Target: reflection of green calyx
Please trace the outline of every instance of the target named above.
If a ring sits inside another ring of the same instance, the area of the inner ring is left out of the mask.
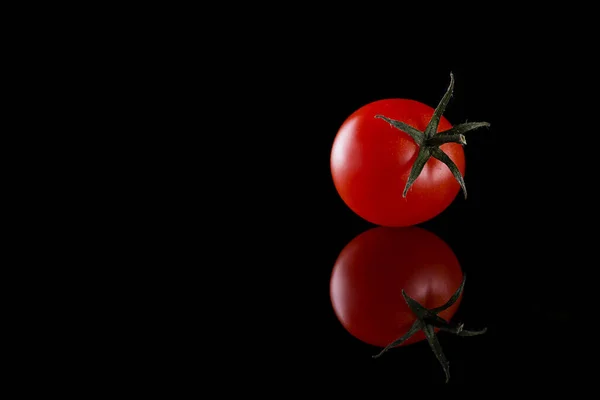
[[[446,376],[446,384],[450,379],[449,369],[449,364],[443,352],[440,344],[435,334],[434,328],[438,328],[442,331],[446,331],[461,336],[473,336],[482,334],[486,332],[487,328],[477,331],[472,331],[463,329],[463,324],[452,324],[441,318],[438,314],[447,309],[455,303],[462,293],[465,281],[464,275],[462,282],[459,288],[447,302],[442,306],[430,309],[425,308],[415,300],[409,296],[402,289],[402,294],[410,309],[415,315],[417,319],[408,331],[404,335],[388,345],[378,354],[372,357],[377,358],[389,350],[399,345],[408,339],[421,329],[423,331],[430,346],[443,368]]]
[[[419,152],[411,170],[410,174],[403,192],[403,197],[405,197],[410,187],[418,177],[429,158],[433,157],[446,164],[459,183],[466,199],[467,194],[466,187],[462,176],[458,168],[448,155],[439,148],[442,144],[449,143],[457,143],[463,145],[467,144],[463,133],[482,127],[488,127],[491,125],[486,122],[471,122],[459,124],[448,130],[436,134],[441,116],[444,112],[452,94],[454,83],[454,77],[452,73],[450,75],[450,84],[445,94],[436,108],[424,132],[417,129],[401,121],[391,119],[381,115],[374,116],[387,122],[392,126],[408,134],[415,142],[419,147]]]

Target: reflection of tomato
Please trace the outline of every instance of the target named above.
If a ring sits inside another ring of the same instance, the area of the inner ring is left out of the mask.
[[[333,308],[338,318],[347,331],[362,341],[383,348],[407,332],[416,319],[414,315],[409,309],[401,293],[402,289],[426,308],[431,308],[443,306],[459,287],[463,276],[458,260],[448,245],[433,233],[417,227],[400,228],[376,227],[360,234],[347,244],[338,257],[333,270],[330,283],[330,292]],[[460,303],[462,296],[450,307],[438,315],[448,321],[455,313]],[[424,333],[420,331],[402,344],[408,344],[425,339]]]

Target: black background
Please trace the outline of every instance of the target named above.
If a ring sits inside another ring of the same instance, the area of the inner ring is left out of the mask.
[[[434,107],[444,94],[452,71],[456,81],[454,94],[444,115],[450,122],[487,121],[492,127],[467,133],[465,180],[470,198],[457,197],[448,210],[420,226],[439,236],[452,248],[468,278],[462,303],[454,319],[473,329],[489,328],[483,336],[466,338],[440,334],[440,340],[450,364],[451,384],[519,384],[581,380],[583,361],[588,357],[593,318],[575,317],[595,291],[583,289],[594,269],[595,149],[597,75],[584,32],[572,30],[568,36],[551,24],[536,29],[529,22],[533,15],[487,27],[487,19],[474,27],[463,19],[453,21],[464,30],[432,30],[426,40],[415,43],[415,31],[390,23],[384,32],[379,14],[367,27],[331,14],[317,29],[313,18],[292,24],[287,18],[268,28],[236,31],[232,45],[204,39],[196,52],[185,52],[186,57],[201,56],[202,63],[180,82],[185,91],[205,102],[198,107],[184,96],[179,113],[193,115],[198,129],[181,128],[199,143],[177,143],[174,155],[183,177],[167,177],[173,187],[184,188],[184,200],[192,203],[189,209],[174,207],[172,219],[183,225],[178,248],[191,249],[200,269],[189,268],[202,280],[179,278],[171,289],[177,291],[182,284],[192,286],[180,303],[186,305],[186,316],[215,313],[218,322],[200,328],[217,335],[211,342],[197,340],[200,358],[208,346],[216,349],[224,371],[234,378],[255,374],[291,387],[316,389],[318,384],[379,386],[445,382],[442,369],[425,342],[394,350],[377,360],[370,358],[378,349],[363,343],[346,332],[334,315],[329,296],[329,280],[338,253],[355,237],[373,226],[350,211],[334,189],[329,166],[330,151],[337,131],[347,116],[366,103],[385,98],[411,98]],[[189,81],[199,86],[186,90]]]
[[[445,212],[421,225],[443,239],[454,251],[468,277],[463,301],[455,317],[469,328],[489,328],[484,336],[463,338],[440,334],[440,340],[450,364],[451,384],[514,384],[568,381],[580,383],[591,369],[594,333],[597,256],[596,214],[598,65],[594,60],[596,43],[584,10],[533,8],[533,12],[498,7],[453,17],[442,13],[435,23],[429,14],[362,6],[349,16],[317,9],[265,10],[258,19],[233,5],[225,12],[190,13],[186,22],[178,10],[171,18],[144,18],[145,28],[130,24],[132,35],[115,35],[115,44],[87,60],[95,70],[74,83],[91,96],[107,92],[98,116],[76,125],[78,135],[109,146],[94,165],[104,174],[111,167],[114,171],[104,186],[87,176],[80,178],[95,187],[90,197],[101,201],[83,214],[102,220],[98,225],[83,217],[77,222],[93,229],[109,225],[91,258],[101,258],[107,281],[127,294],[120,299],[112,286],[95,297],[108,319],[99,340],[87,341],[85,349],[114,350],[111,339],[122,347],[106,369],[110,375],[122,367],[124,380],[139,366],[197,381],[207,369],[227,377],[226,385],[251,392],[237,381],[247,378],[262,389],[283,385],[292,391],[304,388],[315,394],[321,383],[337,388],[394,386],[400,396],[406,385],[444,383],[443,371],[425,342],[397,349],[376,360],[370,357],[378,351],[348,334],[334,315],[329,296],[329,280],[337,255],[350,240],[373,226],[348,210],[334,189],[328,159],[337,130],[350,114],[367,103],[388,97],[411,98],[435,107],[448,86],[450,71],[456,77],[455,93],[445,113],[450,122],[488,121],[492,128],[468,133],[466,151],[468,200],[459,195]],[[86,135],[89,122],[103,124],[100,135]],[[88,43],[66,51],[78,59]],[[72,233],[87,242],[92,240],[75,228]],[[578,313],[591,305],[592,313],[579,317]],[[91,108],[78,96],[72,96],[85,109]],[[114,149],[126,161],[115,163]],[[128,250],[128,258],[111,253]],[[97,316],[86,309],[76,315]],[[128,115],[129,125],[115,120]],[[79,164],[67,164],[69,170],[79,170]],[[116,302],[108,311],[104,301]],[[80,201],[75,195],[65,205]],[[206,361],[212,351],[218,358]]]

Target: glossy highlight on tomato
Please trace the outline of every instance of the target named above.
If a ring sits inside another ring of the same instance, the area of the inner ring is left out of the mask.
[[[463,278],[463,274],[458,260],[451,248],[441,239],[430,231],[417,227],[401,228],[375,227],[360,234],[347,244],[340,253],[335,263],[330,280],[330,296],[333,309],[339,321],[350,334],[363,342],[374,346],[385,347],[406,333],[416,320],[402,295],[402,290],[426,308],[433,308],[443,306],[460,286]],[[450,320],[457,310],[462,298],[462,293],[457,301],[447,309],[438,315],[446,320]],[[426,339],[423,332],[418,332],[401,345],[405,345]]]

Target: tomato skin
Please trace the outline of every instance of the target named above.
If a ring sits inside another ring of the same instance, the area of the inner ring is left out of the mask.
[[[418,227],[400,228],[376,227],[361,233],[346,245],[340,253],[335,263],[330,280],[330,296],[333,309],[339,321],[350,334],[368,344],[380,347],[384,347],[407,332],[416,319],[408,307],[401,293],[402,288],[410,296],[427,308],[439,307],[446,303],[460,286],[463,274],[457,258],[448,245],[433,233]],[[440,317],[449,320],[455,313],[462,299],[462,294],[454,305],[440,313]],[[420,331],[401,345],[411,344],[425,339],[424,332]]]
[[[334,140],[331,152],[330,165],[333,181],[337,191],[348,207],[365,220],[381,226],[402,227],[415,225],[433,218],[446,209],[452,202],[460,190],[460,185],[447,166],[435,158],[429,159],[420,175],[403,198],[403,193],[410,171],[420,148],[410,136],[375,116],[380,115],[404,122],[424,132],[434,111],[432,107],[414,100],[402,99],[384,99],[367,104],[352,113],[342,124]],[[446,143],[440,147],[457,166],[463,177],[465,172],[465,162],[464,151],[459,143]],[[445,131],[453,127],[443,115],[440,120],[437,132]]]

